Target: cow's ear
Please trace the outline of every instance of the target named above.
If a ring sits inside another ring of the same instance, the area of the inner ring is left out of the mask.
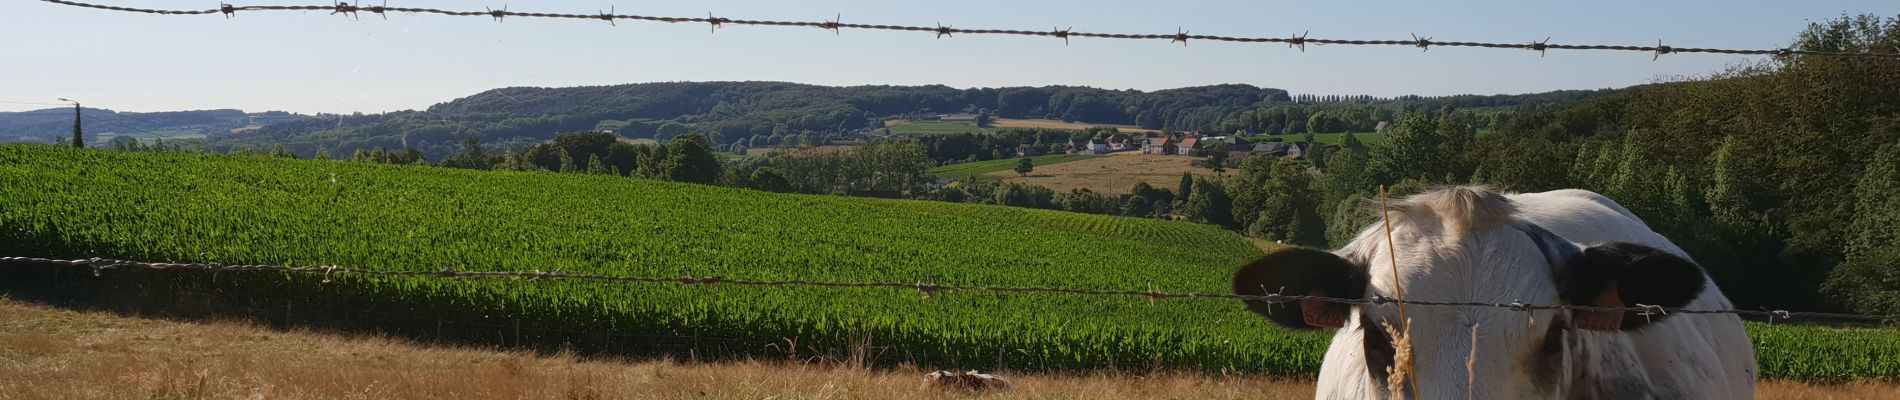
[[[1558,280],[1562,299],[1569,304],[1605,307],[1635,307],[1642,306],[1682,307],[1697,297],[1705,285],[1706,277],[1702,269],[1689,260],[1655,248],[1631,243],[1611,243],[1585,249],[1560,268]],[[1578,311],[1576,315],[1576,327],[1600,331],[1636,330],[1667,316],[1659,314],[1646,315],[1635,311]]]
[[[1367,271],[1329,252],[1308,248],[1299,247],[1278,250],[1240,268],[1234,275],[1232,287],[1235,294],[1256,296],[1270,294],[1319,296],[1357,299],[1363,296],[1367,280]],[[1283,326],[1294,328],[1338,328],[1343,326],[1351,310],[1350,304],[1309,300],[1274,303],[1260,300],[1246,300],[1247,308]]]

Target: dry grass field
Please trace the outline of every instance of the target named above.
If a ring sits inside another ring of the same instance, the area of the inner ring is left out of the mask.
[[[568,354],[539,355],[524,352],[432,346],[381,337],[300,331],[280,331],[241,322],[179,322],[65,310],[0,298],[0,399],[454,399],[458,400],[544,398],[577,399],[952,399],[1311,399],[1312,383],[1255,377],[1172,373],[1150,374],[1004,374],[1014,386],[1001,392],[971,393],[925,385],[922,371],[911,368],[872,369],[837,360],[803,363],[778,360],[714,363],[656,360],[587,359]],[[1829,386],[1767,381],[1760,386],[1764,399],[1891,399],[1897,388],[1891,384],[1861,383]]]
[[[1086,188],[1098,193],[1119,194],[1129,193],[1136,182],[1146,182],[1158,188],[1172,189],[1178,185],[1182,172],[1209,177],[1214,174],[1212,170],[1189,165],[1197,157],[1140,154],[1125,152],[1107,156],[1036,167],[1027,177],[1020,177],[1013,171],[999,171],[986,174],[1010,182],[1045,186],[1058,193],[1065,193],[1078,188]]]
[[[1093,124],[1076,122],[1066,122],[1058,120],[1038,119],[1017,119],[999,118],[993,121],[992,126],[1002,128],[1042,128],[1079,130],[1091,127],[1104,126],[1114,127],[1123,132],[1157,132],[1154,130],[1146,129],[1131,125]]]

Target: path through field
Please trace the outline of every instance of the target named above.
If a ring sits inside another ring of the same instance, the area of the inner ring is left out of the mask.
[[[134,318],[93,312],[77,312],[0,298],[0,399],[121,399],[142,398],[321,399],[428,399],[607,398],[656,399],[865,398],[946,399],[972,396],[924,386],[921,371],[911,369],[879,370],[851,367],[842,363],[796,364],[777,360],[706,364],[676,361],[587,360],[564,354],[538,355],[521,352],[439,347],[382,338],[299,331],[284,332],[240,322],[183,322]],[[975,397],[990,399],[1299,399],[1313,396],[1311,383],[1255,377],[1188,374],[1123,375],[1103,373],[1076,375],[1020,375],[1006,373],[1016,388]],[[1890,397],[1898,387],[1886,383],[1819,386],[1786,382],[1763,383],[1763,399],[1869,399]]]

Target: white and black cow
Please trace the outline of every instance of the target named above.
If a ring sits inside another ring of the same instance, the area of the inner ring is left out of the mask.
[[[1481,187],[1451,187],[1412,196],[1390,206],[1392,244],[1397,253],[1397,283],[1382,223],[1375,223],[1339,250],[1293,249],[1275,252],[1237,271],[1232,285],[1238,294],[1279,293],[1351,298],[1396,297],[1395,285],[1401,285],[1406,300],[1634,307],[1638,304],[1699,309],[1728,309],[1732,305],[1685,253],[1618,204],[1598,194],[1577,190],[1505,195]],[[1526,312],[1501,308],[1413,306],[1404,309],[1410,320],[1415,373],[1409,383],[1420,397],[1432,399],[1752,399],[1757,368],[1751,345],[1739,317],[1729,314],[1649,316],[1631,313],[1549,310]],[[1249,308],[1281,324],[1301,328],[1338,328],[1319,373],[1318,399],[1400,398],[1386,389],[1386,368],[1395,362],[1392,339],[1379,328],[1381,321],[1400,326],[1398,306],[1355,306],[1309,301],[1278,303],[1248,301]]]

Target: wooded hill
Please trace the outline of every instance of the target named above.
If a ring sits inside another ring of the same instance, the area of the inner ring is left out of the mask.
[[[1378,122],[1406,112],[1447,108],[1476,109],[1528,109],[1564,105],[1613,91],[1565,91],[1526,95],[1373,98],[1344,96],[1291,96],[1284,90],[1234,84],[1173,89],[1148,92],[1064,86],[955,89],[947,86],[864,86],[836,87],[776,82],[663,82],[589,87],[496,89],[422,109],[370,115],[321,115],[302,121],[274,124],[247,135],[214,139],[210,144],[213,151],[245,146],[261,149],[280,144],[299,155],[310,156],[320,147],[336,155],[376,147],[394,150],[412,146],[434,160],[454,152],[458,142],[472,135],[487,143],[516,147],[550,139],[557,133],[609,129],[624,137],[664,139],[687,133],[702,133],[713,143],[782,143],[878,126],[884,118],[926,116],[948,113],[979,113],[1008,118],[1043,118],[1097,124],[1136,125],[1145,128],[1212,132],[1237,130],[1305,132],[1308,121],[1319,121],[1328,128],[1369,130]],[[1331,109],[1331,117],[1311,118],[1314,113]]]

